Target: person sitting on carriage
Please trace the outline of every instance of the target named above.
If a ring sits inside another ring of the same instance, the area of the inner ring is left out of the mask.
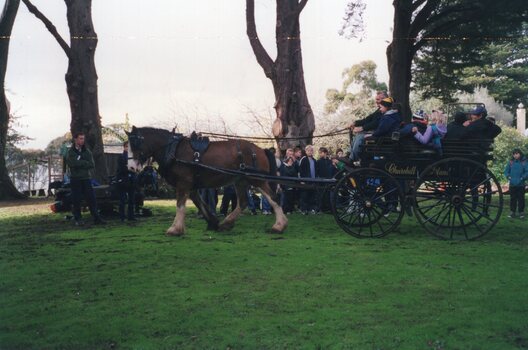
[[[446,121],[446,117],[443,113],[435,110],[429,119],[429,124],[425,132],[423,133],[420,132],[417,127],[413,127],[412,131],[416,140],[422,144],[432,146],[435,151],[440,155],[442,155],[442,146],[441,141],[447,133]]]
[[[378,126],[381,118],[383,114],[380,110],[380,104],[381,100],[388,97],[387,93],[383,91],[378,91],[376,94],[375,101],[377,108],[375,111],[363,119],[357,120],[351,123],[350,128],[354,134],[354,137],[352,141],[350,156],[352,161],[356,161],[359,160],[359,146],[363,144],[364,138],[366,133],[374,131]]]
[[[460,112],[456,112],[453,118],[453,121],[447,125],[447,133],[445,137],[446,140],[460,140],[463,136],[465,132],[465,128],[464,124],[467,120],[467,116],[464,112],[458,111]]]
[[[413,128],[417,128],[420,133],[424,133],[426,131],[428,124],[428,118],[427,113],[426,115],[422,109],[418,112],[413,114],[411,122],[405,125],[399,129],[399,138],[410,137],[413,135]]]
[[[387,136],[391,136],[392,132],[399,130],[402,120],[400,112],[396,109],[393,109],[394,100],[390,97],[386,97],[380,101],[380,111],[384,114],[381,118],[378,126],[371,135],[367,135],[366,137],[370,137],[377,138]]]
[[[464,122],[465,129],[461,137],[465,139],[480,140],[492,140],[502,132],[501,128],[497,125],[486,119],[487,115],[487,109],[483,106],[479,106],[469,112],[470,120]]]

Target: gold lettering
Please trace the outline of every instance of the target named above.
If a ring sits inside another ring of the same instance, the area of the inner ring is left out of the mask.
[[[388,173],[396,175],[415,175],[416,173],[416,166],[411,166],[399,167],[394,163],[388,163],[385,165],[385,169]]]

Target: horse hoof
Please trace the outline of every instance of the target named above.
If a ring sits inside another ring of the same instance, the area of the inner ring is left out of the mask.
[[[183,236],[184,234],[184,232],[180,232],[169,230],[167,230],[166,233],[167,236],[177,236],[175,237]]]
[[[207,228],[208,231],[218,231],[219,229],[219,224],[217,223],[208,223]]]
[[[218,228],[219,231],[228,231],[233,229],[234,227],[234,223],[222,223],[224,224],[220,224]]]
[[[273,226],[271,229],[271,233],[276,234],[282,234],[284,232],[285,228],[280,228]]]

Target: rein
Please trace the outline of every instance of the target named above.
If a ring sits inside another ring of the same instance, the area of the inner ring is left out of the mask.
[[[223,134],[208,132],[202,132],[203,135],[205,135],[220,139],[239,139],[252,140],[271,141],[275,141],[276,139],[281,140],[301,140],[311,138],[319,138],[328,137],[347,134],[350,128],[342,128],[344,129],[339,129],[335,131],[324,134],[311,136],[311,137],[307,136],[301,137],[281,137],[277,138],[273,137],[246,136],[231,135],[227,134]]]

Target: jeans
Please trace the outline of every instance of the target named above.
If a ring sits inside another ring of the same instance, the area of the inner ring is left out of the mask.
[[[202,198],[202,199],[208,207],[212,214],[216,216],[216,204],[217,206],[216,197],[216,190],[213,188],[204,188],[206,189],[201,189],[199,190],[199,194]]]
[[[359,156],[360,146],[364,144],[365,134],[364,132],[362,132],[355,134],[355,135],[352,142],[351,149],[351,153],[350,158],[354,161],[359,161]]]
[[[266,212],[271,212],[271,206],[270,204],[264,195],[261,196],[262,206],[262,210],[263,212],[268,211]]]
[[[91,214],[94,220],[98,220],[99,216],[97,208],[95,194],[93,188],[89,179],[85,179],[81,180],[72,178],[70,183],[71,187],[72,205],[73,206],[72,211],[75,220],[78,221],[81,219],[81,199],[84,198],[88,204]]]

